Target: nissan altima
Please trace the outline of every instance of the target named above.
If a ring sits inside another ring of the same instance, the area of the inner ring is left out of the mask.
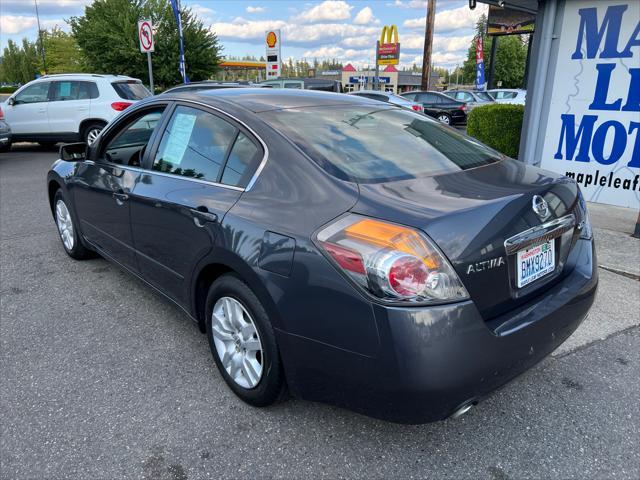
[[[267,406],[289,395],[337,405],[372,416],[402,423],[424,423],[462,414],[493,391],[545,358],[577,328],[592,306],[598,281],[592,232],[583,196],[573,180],[515,161],[424,115],[364,98],[332,93],[244,88],[167,94],[140,101],[107,125],[93,144],[65,144],[47,176],[48,197],[64,250],[74,260],[100,255],[133,274],[183,309],[206,336],[222,378],[237,396],[254,406]]]

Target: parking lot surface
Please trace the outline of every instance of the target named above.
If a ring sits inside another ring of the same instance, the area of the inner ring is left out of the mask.
[[[205,338],[183,313],[140,282],[102,259],[80,262],[70,259],[61,247],[46,198],[45,175],[57,152],[23,144],[0,156],[0,478],[134,478],[179,480],[201,478],[476,478],[499,479],[534,478],[640,478],[640,283],[635,277],[600,269],[600,290],[590,317],[560,350],[459,419],[418,426],[399,425],[375,420],[333,407],[293,399],[272,408],[258,410],[243,403],[232,394],[216,370]],[[604,239],[600,261],[620,258],[606,254],[624,239],[628,254],[621,263],[638,266],[640,242],[614,230],[595,228]]]

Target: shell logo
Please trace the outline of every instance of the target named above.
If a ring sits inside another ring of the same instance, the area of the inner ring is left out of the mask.
[[[269,31],[266,37],[266,42],[268,47],[270,48],[274,48],[277,42],[277,37],[274,31]]]

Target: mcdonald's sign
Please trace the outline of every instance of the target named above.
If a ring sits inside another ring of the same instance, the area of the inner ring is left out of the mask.
[[[380,39],[377,46],[377,65],[396,65],[399,63],[400,49],[400,45],[398,37],[398,33],[396,25],[392,25],[388,26],[384,26],[381,33]]]

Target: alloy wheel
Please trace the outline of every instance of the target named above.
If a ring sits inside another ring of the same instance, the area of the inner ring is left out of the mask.
[[[90,145],[96,140],[99,135],[101,131],[101,128],[91,128],[87,133],[87,144]]]
[[[63,200],[58,200],[55,207],[56,215],[56,223],[63,243],[66,249],[69,251],[73,250],[75,241],[74,238],[74,229],[72,219],[69,211]]]
[[[449,125],[450,123],[450,118],[446,115],[441,115],[437,117],[438,120],[445,124]]]
[[[264,361],[262,345],[258,331],[254,322],[249,313],[239,301],[231,297],[222,297],[216,301],[213,308],[211,330],[216,350],[223,367],[227,373],[236,384],[244,388],[249,389],[256,387],[262,378]]]

